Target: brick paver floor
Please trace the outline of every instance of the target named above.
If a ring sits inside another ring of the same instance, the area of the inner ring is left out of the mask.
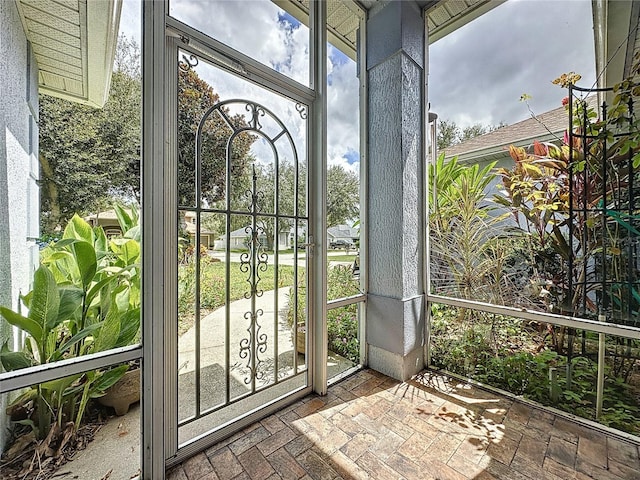
[[[363,479],[476,480],[587,480],[640,480],[640,463],[638,446],[501,396],[427,372],[407,382],[399,382],[372,370],[364,370],[329,388],[327,397],[310,396],[259,422],[168,471],[169,480]]]

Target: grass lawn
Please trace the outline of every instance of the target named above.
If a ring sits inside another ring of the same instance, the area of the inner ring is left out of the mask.
[[[224,262],[203,262],[201,268],[201,293],[200,297],[201,317],[225,305],[225,290],[226,270]],[[178,295],[179,335],[185,332],[193,325],[195,316],[195,266],[191,263],[186,265],[178,265]],[[245,293],[250,291],[250,286],[247,280],[250,274],[240,270],[240,263],[230,263],[230,300],[234,301],[243,298]],[[260,280],[257,287],[264,291],[274,290],[275,286],[274,269],[270,264],[265,271],[259,271]],[[278,269],[278,287],[286,287],[293,285],[293,266],[280,265]],[[305,273],[304,268],[298,267],[299,278],[303,278]]]
[[[328,256],[328,261],[331,262],[353,262],[357,256],[356,254],[350,255],[346,254],[344,255],[332,255]]]

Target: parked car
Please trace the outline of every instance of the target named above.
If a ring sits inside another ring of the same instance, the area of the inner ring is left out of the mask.
[[[329,248],[334,249],[344,249],[353,248],[354,244],[346,240],[342,239],[338,239],[334,240],[329,243]]]

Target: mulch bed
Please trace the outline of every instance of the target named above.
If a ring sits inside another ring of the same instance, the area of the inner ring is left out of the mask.
[[[44,440],[36,441],[35,435],[30,426],[16,424],[13,434],[13,439],[8,443],[7,448],[0,459],[1,479],[6,480],[43,480],[56,478],[65,475],[64,465],[73,459],[78,452],[85,449],[89,442],[93,440],[97,432],[106,422],[106,413],[104,409],[95,406],[87,411],[87,423],[81,426],[74,435],[74,422],[68,422],[59,427],[55,424],[52,425],[50,433]],[[108,476],[102,480],[107,480]]]

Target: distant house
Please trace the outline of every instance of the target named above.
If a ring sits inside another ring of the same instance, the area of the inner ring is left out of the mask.
[[[444,149],[445,153],[445,158],[449,159],[457,156],[459,162],[469,164],[485,164],[492,161],[498,161],[498,166],[502,166],[507,163],[511,164],[508,147],[512,145],[525,148],[537,141],[561,144],[565,132],[569,126],[568,113],[564,106],[560,107],[521,121],[498,129]],[[597,101],[595,95],[588,98],[589,105],[595,108]]]
[[[229,233],[229,249],[245,249],[247,246],[247,238],[251,235],[248,231],[249,227],[242,227]],[[278,247],[281,249],[287,249],[291,247],[290,242],[290,229],[292,232],[292,229],[287,228],[282,230],[278,234]],[[214,248],[217,250],[224,250],[226,247],[226,235],[224,234],[217,237]],[[263,246],[269,243],[265,235],[259,235],[259,240]]]
[[[560,145],[569,126],[568,112],[564,106],[560,107],[521,121],[498,129],[444,149],[447,160],[457,156],[459,163],[470,165],[478,164],[482,167],[493,161],[497,162],[496,167],[513,168],[514,162],[509,154],[509,145],[526,148],[532,146],[535,141],[550,143]],[[597,97],[593,95],[587,98],[590,107],[597,107]],[[492,189],[499,183],[501,179],[497,178],[487,188]]]
[[[334,226],[327,229],[327,244],[341,240],[345,241],[351,244],[356,245],[360,237],[358,229],[343,224],[343,225]]]
[[[184,226],[185,230],[189,236],[190,244],[196,244],[196,212],[186,212],[184,215]],[[203,245],[208,249],[213,249],[215,245],[216,232],[212,231],[201,225],[200,232],[200,244]]]
[[[106,211],[100,212],[86,216],[84,219],[86,221],[93,227],[101,226],[108,237],[123,235],[115,210],[108,210]]]

